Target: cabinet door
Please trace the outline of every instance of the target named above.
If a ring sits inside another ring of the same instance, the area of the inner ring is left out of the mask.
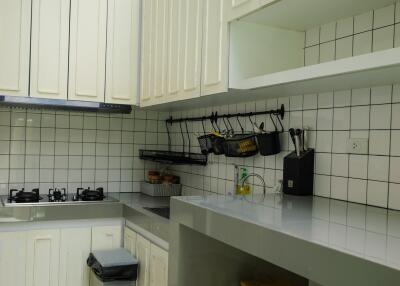
[[[2,95],[23,96],[28,96],[29,74],[30,33],[31,13],[31,0],[16,0],[8,1],[4,0],[0,2],[0,92]]]
[[[202,87],[202,95],[207,95],[225,92],[228,90],[228,26],[224,15],[226,11],[224,0],[204,0],[205,9],[204,7],[203,52]]]
[[[142,44],[142,76],[141,99],[141,106],[147,106],[165,102],[165,98],[167,91],[167,75],[168,49],[167,45],[168,31],[168,1],[164,0],[147,0],[143,2],[143,21]]]
[[[201,51],[202,47],[202,40],[203,0],[187,0],[185,1],[181,1],[182,17],[181,28],[181,47],[180,51],[182,55],[182,59],[180,62],[180,74],[182,77],[182,81],[179,94],[179,100],[194,98],[200,96],[201,74],[201,61],[202,55]]]
[[[107,0],[71,0],[70,40],[69,84],[68,95],[68,100],[77,100],[99,102],[104,102],[105,82],[106,41],[107,23]]]
[[[112,249],[121,247],[121,241],[122,229],[120,225],[116,225],[118,226],[109,226],[93,227],[92,230],[92,250],[107,249]]]
[[[136,256],[138,260],[139,264],[139,270],[137,284],[136,286],[149,286],[150,284],[150,259],[151,243],[146,239],[139,235],[137,235],[136,248]]]
[[[59,274],[60,242],[60,230],[37,230],[28,232],[27,245],[26,272],[26,286],[51,286],[58,285]]]
[[[16,232],[12,233],[0,233],[0,285],[5,285],[22,286],[26,285],[26,257],[26,232]]]
[[[167,286],[168,284],[168,253],[164,250],[153,244],[151,244],[150,257],[150,286]]]
[[[223,0],[227,2],[227,20],[229,21],[237,19],[256,10],[260,7],[260,0]]]
[[[136,246],[137,234],[129,228],[125,227],[124,234],[124,248],[128,250],[133,256],[136,256]]]
[[[31,67],[30,96],[35,97],[58,99],[67,99],[68,71],[68,52],[69,30],[69,0],[32,0],[32,25],[31,48]]]
[[[60,271],[59,286],[89,286],[89,268],[86,263],[86,262],[91,250],[91,228],[78,228],[76,229],[62,229],[61,232],[60,264]]]
[[[139,48],[140,8],[140,0],[109,0],[108,5],[107,46],[106,90],[106,103],[128,104],[132,105],[137,103],[138,90]]]

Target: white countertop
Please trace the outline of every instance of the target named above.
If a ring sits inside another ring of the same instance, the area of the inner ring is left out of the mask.
[[[383,266],[382,271],[393,278],[400,284],[400,252],[400,212],[383,209],[317,197],[295,197],[278,194],[267,195],[264,199],[260,196],[254,198],[254,203],[239,197],[212,196],[204,197],[188,197],[174,198],[172,202],[172,220],[183,224],[219,240],[225,240],[229,244],[308,278],[318,282],[319,274],[313,270],[323,271],[315,261],[309,265],[296,265],[288,259],[296,259],[295,248],[292,255],[283,253],[276,255],[267,243],[272,234],[286,243],[295,242],[307,243],[307,245],[322,246],[321,250],[327,250],[335,254],[334,263],[352,263],[354,258],[360,263],[371,262],[364,270],[361,266],[360,273],[367,272],[370,266]],[[222,217],[234,219],[237,223],[237,231],[231,229],[234,222]],[[268,230],[270,237],[259,234],[261,229]],[[237,239],[231,238],[235,233],[249,239]],[[271,240],[270,243],[276,243],[275,248],[281,248],[279,241]],[[320,282],[330,283],[321,276]],[[368,285],[377,285],[373,283]]]

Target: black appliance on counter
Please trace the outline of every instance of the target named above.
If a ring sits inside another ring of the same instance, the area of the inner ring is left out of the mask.
[[[314,149],[309,149],[302,152],[298,155],[295,151],[291,153],[284,158],[283,181],[283,191],[285,194],[301,196],[313,196],[314,176]]]

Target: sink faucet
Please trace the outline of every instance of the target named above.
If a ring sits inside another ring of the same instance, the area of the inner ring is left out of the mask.
[[[252,173],[248,175],[243,179],[241,186],[243,188],[247,180],[251,177],[256,177],[260,179],[263,185],[263,195],[266,195],[266,184],[264,178],[260,175],[256,173]]]

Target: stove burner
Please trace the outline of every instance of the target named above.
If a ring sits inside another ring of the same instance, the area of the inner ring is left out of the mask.
[[[77,188],[77,191],[75,196],[74,197],[74,201],[80,201],[78,200],[85,201],[102,201],[105,197],[103,188],[98,188],[95,190],[91,190],[90,188],[86,189],[81,188]]]
[[[67,196],[66,189],[64,188],[60,189],[57,188],[53,189],[49,189],[48,198],[49,202],[64,202],[67,200]]]
[[[39,189],[34,189],[30,192],[25,192],[24,188],[20,189],[22,190],[12,189],[10,191],[8,199],[10,201],[8,202],[25,203],[38,202],[43,199],[41,198],[39,194]]]

